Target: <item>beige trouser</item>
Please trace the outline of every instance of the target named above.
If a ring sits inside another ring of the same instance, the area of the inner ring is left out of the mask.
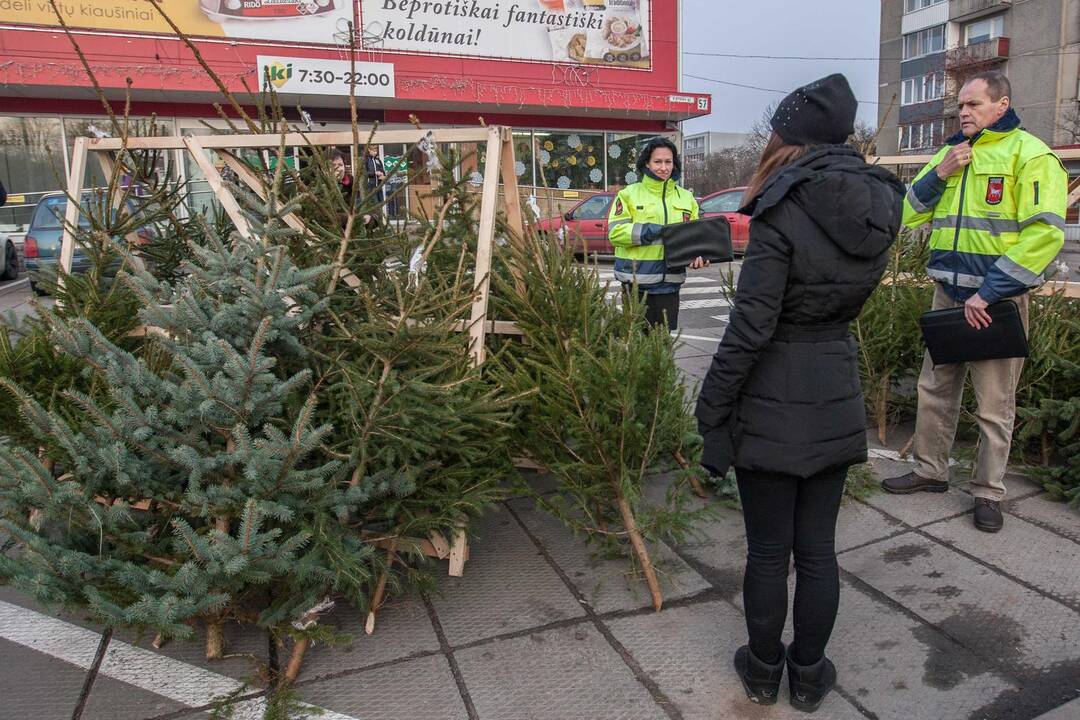
[[[949,458],[956,432],[966,374],[970,371],[977,402],[976,417],[980,432],[975,475],[971,488],[973,496],[999,501],[1007,495],[1004,480],[1010,449],[1016,410],[1015,393],[1024,362],[1023,358],[1000,359],[934,366],[927,352],[918,382],[918,404],[913,451],[916,474],[927,479],[949,481]],[[953,308],[964,304],[952,300],[938,283],[933,300],[933,309]],[[1028,327],[1029,296],[1025,295],[1011,299],[1017,303],[1025,331]]]

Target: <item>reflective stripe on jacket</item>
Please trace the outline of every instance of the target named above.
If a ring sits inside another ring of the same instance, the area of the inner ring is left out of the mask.
[[[944,180],[938,199],[927,202],[916,193],[915,185],[941,162],[952,146],[967,140],[959,134],[948,140],[948,144],[920,171],[904,201],[904,224],[912,228],[931,223],[929,273],[955,300],[964,301],[977,291],[987,303],[1019,295],[1043,283],[1042,273],[1063,246],[1068,176],[1058,157],[1041,140],[1019,128],[1019,119],[1011,110],[1000,122],[980,133],[973,142],[971,164]]]
[[[609,239],[615,250],[614,276],[619,282],[630,283],[636,281],[640,287],[647,290],[653,288],[661,292],[678,290],[677,286],[685,281],[685,269],[669,271],[664,260],[664,248],[659,237],[660,228],[667,224],[679,223],[700,218],[698,202],[689,191],[679,186],[673,178],[663,182],[647,175],[640,182],[629,185],[619,192],[609,213],[608,224]]]

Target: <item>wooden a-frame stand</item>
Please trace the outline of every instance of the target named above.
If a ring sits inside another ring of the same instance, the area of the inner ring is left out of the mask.
[[[515,323],[487,319],[500,178],[503,186],[504,206],[512,243],[524,236],[511,127],[491,126],[483,128],[416,130],[365,130],[357,134],[372,144],[404,144],[411,147],[425,138],[434,143],[486,143],[486,159],[484,164],[472,309],[469,321],[462,321],[458,329],[469,333],[469,356],[474,366],[483,363],[486,354],[485,341],[486,334],[522,335]],[[269,134],[225,134],[212,136],[101,138],[76,138],[68,182],[68,198],[81,198],[88,155],[93,154],[107,178],[112,176],[120,153],[127,150],[184,150],[200,169],[225,212],[243,237],[250,237],[251,228],[238,203],[206,151],[213,149],[246,187],[265,201],[270,190],[269,180],[259,175],[234,152],[241,149],[276,151],[280,148],[352,146],[357,136],[351,131]],[[394,562],[397,552],[407,548],[431,557],[449,560],[449,575],[461,577],[470,551],[463,525],[450,541],[435,531],[426,539],[390,536],[369,539],[373,544],[388,551],[388,567]],[[75,246],[74,230],[78,226],[80,202],[67,202],[60,262],[62,269],[70,273]],[[371,601],[366,630],[372,633],[375,615],[385,595],[386,573],[382,574]],[[305,236],[309,233],[302,220],[291,212],[282,218],[289,227]],[[340,267],[337,276],[354,289],[362,282],[349,269]],[[109,199],[112,206],[118,206],[122,199],[118,196]],[[140,328],[137,332],[145,333],[150,329]]]

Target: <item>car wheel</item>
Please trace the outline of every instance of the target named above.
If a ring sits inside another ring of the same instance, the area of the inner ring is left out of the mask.
[[[4,272],[0,275],[0,279],[5,280],[13,280],[17,278],[19,270],[18,261],[18,255],[14,245],[11,241],[5,242],[5,265]]]

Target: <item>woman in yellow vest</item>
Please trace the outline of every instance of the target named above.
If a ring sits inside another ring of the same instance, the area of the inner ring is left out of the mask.
[[[693,194],[678,184],[681,174],[681,164],[677,149],[669,139],[659,137],[649,140],[637,158],[637,170],[640,181],[623,188],[618,194],[609,214],[609,239],[615,249],[614,276],[628,292],[634,288],[646,305],[646,320],[651,327],[665,322],[670,330],[678,328],[679,290],[686,277],[685,268],[668,268],[664,260],[664,247],[660,239],[660,230],[665,225],[699,219],[699,206]],[[694,269],[707,266],[709,262],[697,257],[689,266]]]

